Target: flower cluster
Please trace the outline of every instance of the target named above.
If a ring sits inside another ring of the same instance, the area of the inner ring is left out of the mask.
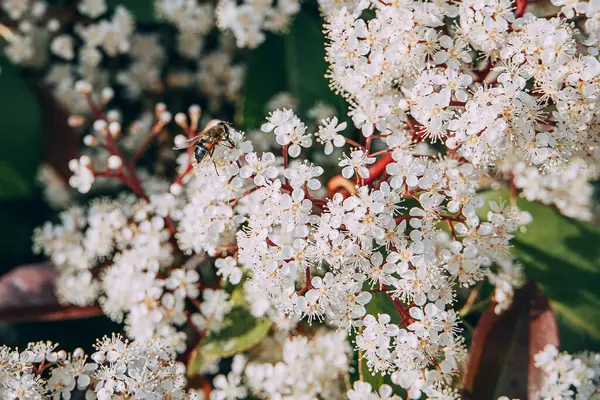
[[[215,389],[210,395],[217,399],[243,399],[251,392],[260,399],[284,398],[321,398],[335,399],[343,397],[341,378],[348,375],[349,349],[344,333],[319,330],[311,337],[302,336],[288,337],[281,333],[264,342],[255,352],[254,360],[249,362],[243,355],[234,356],[232,370],[228,375],[218,375],[214,380]]]
[[[183,366],[174,362],[174,353],[162,343],[154,341],[142,342],[130,342],[117,335],[97,340],[96,351],[88,358],[82,349],[76,349],[72,354],[57,349],[57,345],[50,342],[30,343],[25,350],[11,349],[5,346],[0,348],[0,396],[4,399],[69,399],[75,393],[85,393],[85,398],[104,400],[119,398],[143,398],[196,399],[184,393],[185,378]]]
[[[589,352],[573,355],[563,352],[559,352],[555,346],[551,345],[547,345],[544,350],[535,355],[535,367],[539,368],[545,373],[545,379],[539,395],[545,400],[560,398],[561,399],[593,399],[600,395],[600,354]]]
[[[444,142],[448,148],[479,167],[492,168],[508,158],[514,167],[503,163],[503,172],[515,174],[530,165],[550,172],[560,170],[576,156],[587,178],[597,176],[594,166],[598,160],[597,106],[600,64],[595,57],[578,51],[574,28],[563,18],[539,18],[529,14],[522,18],[515,18],[510,2],[497,0],[483,4],[474,1],[425,3],[415,2],[372,2],[376,17],[367,19],[359,13],[370,4],[361,2],[362,7],[345,9],[328,16],[327,30],[330,41],[327,51],[332,85],[352,101],[353,109],[350,113],[356,126],[368,137],[377,132],[382,135],[397,136]],[[560,194],[545,192],[535,197],[547,203],[561,203]],[[448,32],[442,20],[446,17],[457,17],[460,29]],[[485,61],[479,63],[473,50],[484,53]],[[572,215],[586,217],[583,211],[574,211]],[[592,40],[584,42],[592,52]],[[569,16],[568,9],[574,2],[562,9]],[[585,25],[591,25],[591,15]]]
[[[220,331],[232,306],[227,291],[205,286],[196,270],[195,257],[213,256],[216,276],[238,285],[245,275],[245,297],[253,316],[269,318],[282,327],[304,319],[324,321],[349,333],[356,330],[356,347],[372,373],[391,374],[392,380],[418,399],[422,392],[432,395],[457,373],[466,353],[462,342],[457,312],[453,309],[456,287],[473,285],[489,274],[509,293],[513,281],[501,278],[505,268],[516,269],[508,252],[511,235],[519,225],[520,214],[493,201],[484,221],[476,212],[485,204],[476,191],[481,173],[467,162],[447,157],[416,154],[410,144],[381,140],[391,146],[378,161],[361,145],[340,162],[342,182],[348,193],[336,193],[326,201],[317,197],[323,190],[320,179],[325,169],[307,160],[288,162],[313,145],[306,126],[290,109],[274,110],[261,129],[274,135],[276,143],[283,148],[283,159],[270,152],[256,153],[244,134],[230,127],[226,145],[217,145],[209,161],[194,165],[191,151],[180,154],[178,176],[172,183],[149,180],[134,181],[135,171],[127,169],[130,160],[121,157],[114,141],[119,130],[103,119],[93,123],[97,132],[107,127],[107,134],[98,136],[114,154],[107,159],[107,173],[92,170],[90,160],[78,161],[78,178],[70,183],[81,191],[89,190],[82,176],[118,178],[136,192],[114,200],[96,199],[85,209],[75,206],[61,213],[59,224],[48,223],[35,232],[35,248],[47,254],[61,271],[56,290],[62,302],[80,305],[98,302],[106,314],[117,321],[124,319],[127,335],[140,341],[159,336],[179,351],[185,351],[187,336],[182,328],[190,325],[203,334]],[[200,110],[191,106],[189,116],[177,114],[174,119],[191,136],[197,128]],[[366,312],[374,296],[393,305],[395,316]],[[171,117],[158,105],[156,127],[162,127]],[[319,131],[327,130],[336,119],[325,119]],[[197,254],[182,265],[180,254]],[[239,382],[238,375],[227,378]],[[255,385],[253,391],[266,391]],[[356,183],[347,180],[356,175]],[[510,301],[510,293],[503,300]]]
[[[235,126],[203,118],[199,104],[173,115],[162,102],[150,110],[140,101],[143,111],[133,122],[117,109],[115,98],[124,93],[128,101],[167,90],[196,88],[207,97],[201,104],[213,114],[236,101],[245,75],[230,36],[211,37],[213,25],[232,33],[238,47],[257,47],[269,31],[283,31],[300,8],[296,0],[270,2],[220,0],[215,6],[190,0],[156,0],[156,18],[175,29],[175,52],[153,33],[135,31],[130,14],[121,6],[110,12],[101,0],[79,2],[78,13],[90,19],[89,23],[53,39],[52,51],[80,64],[52,68],[48,80],[72,113],[69,123],[81,131],[86,150],[70,162],[70,187],[95,196],[94,188],[110,189],[112,196],[98,196],[78,206],[76,193],[68,193],[48,169],[42,176],[48,195],[64,208],[55,223],[48,222],[34,232],[34,250],[47,256],[59,271],[56,292],[62,305],[98,305],[113,321],[124,322],[126,335],[142,344],[159,339],[202,373],[213,375],[211,399],[275,398],[398,399],[393,388],[401,388],[409,399],[458,400],[457,382],[467,354],[459,315],[475,301],[485,278],[493,285],[493,306],[497,314],[510,307],[515,290],[524,282],[523,268],[510,252],[511,240],[532,217],[517,207],[517,196],[555,206],[563,215],[591,220],[592,181],[598,177],[598,99],[600,64],[596,59],[600,16],[594,3],[554,2],[562,7],[560,16],[544,18],[514,10],[510,1],[319,1],[328,40],[326,49],[331,86],[350,102],[349,120],[321,101],[311,107],[285,92],[266,103],[266,122],[245,134]],[[575,359],[549,348],[535,361],[551,378],[543,390],[547,398],[592,392],[599,371],[595,354]],[[102,370],[103,381],[94,385],[99,397],[135,393],[116,380],[132,385],[144,376],[138,357],[122,357],[101,345],[94,361],[111,364],[88,375],[88,385]],[[106,72],[100,60],[126,53],[125,69]],[[511,203],[486,197],[485,188],[509,186]],[[242,338],[228,336],[247,321],[235,319],[241,309],[252,320]],[[365,373],[383,376],[387,383],[374,388],[362,378]],[[95,70],[83,68],[93,50],[100,55]],[[583,40],[567,17],[581,17]],[[230,369],[225,374],[219,358],[234,355]],[[167,64],[167,56],[185,60],[176,68]],[[150,390],[171,390],[178,399],[180,386],[173,385]],[[157,147],[153,160],[144,159],[149,146]],[[117,350],[137,345],[111,340]],[[93,32],[107,28],[101,41]],[[350,375],[356,372],[360,380],[350,383]],[[31,11],[14,12],[16,20]]]
[[[157,207],[165,206],[159,197],[156,202],[136,201],[135,197],[124,197],[117,201],[105,199],[94,200],[86,210],[79,207],[72,207],[60,214],[61,223],[57,224],[47,223],[36,232],[34,239],[36,249],[48,255],[61,274],[56,284],[56,293],[63,304],[88,305],[98,301],[106,315],[119,322],[125,320],[127,335],[140,341],[159,336],[180,351],[185,350],[186,334],[177,328],[190,321],[202,331],[215,331],[221,328],[224,315],[231,309],[226,291],[202,287],[197,270],[183,267],[173,269],[174,249],[169,241],[171,237],[164,218]],[[197,310],[189,315],[184,312],[186,299],[196,300],[201,296],[205,300]]]
[[[256,1],[243,0],[240,4],[234,0],[219,0],[216,13],[217,23],[220,29],[231,31],[235,37],[237,46],[253,48],[261,44],[265,39],[265,32],[284,32],[290,24],[290,19],[300,11],[300,3],[298,0]]]
[[[194,1],[156,0],[153,8],[156,20],[173,26],[177,32],[176,40],[172,41],[157,29],[152,32],[138,28],[133,13],[124,5],[108,7],[106,0],[82,0],[72,9],[49,4],[42,1],[23,1],[3,1],[0,8],[9,18],[6,25],[1,24],[0,35],[7,41],[4,52],[13,62],[28,67],[35,67],[36,74],[42,74],[45,82],[65,108],[74,113],[90,112],[85,97],[78,82],[82,80],[97,88],[123,88],[123,94],[130,100],[140,100],[147,93],[157,94],[173,88],[193,89],[209,98],[211,109],[218,110],[222,105],[236,102],[243,81],[245,68],[234,59],[235,46],[227,36],[220,37],[216,46],[204,43],[214,28],[215,12],[214,6]],[[169,65],[166,55],[172,51],[185,60],[185,65]],[[111,94],[108,99],[98,93],[94,94],[96,100],[108,101],[114,94],[113,89],[108,89]]]

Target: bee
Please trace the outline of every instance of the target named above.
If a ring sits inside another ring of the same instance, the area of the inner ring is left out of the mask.
[[[180,150],[195,145],[194,154],[195,160],[197,164],[200,164],[211,157],[216,147],[219,143],[223,143],[230,148],[236,147],[230,137],[230,128],[227,122],[221,121],[206,128],[197,135],[174,147],[175,150]]]

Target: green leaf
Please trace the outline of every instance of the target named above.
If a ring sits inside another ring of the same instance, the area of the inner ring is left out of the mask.
[[[265,118],[265,108],[267,103],[275,94],[287,90],[286,75],[284,60],[284,42],[283,37],[271,34],[267,34],[266,40],[257,48],[251,51],[247,63],[246,78],[244,86],[241,117],[242,121],[237,121],[246,129],[256,128],[261,125]]]
[[[29,197],[31,194],[31,185],[21,175],[21,174],[8,164],[0,162],[0,200],[15,199]]]
[[[362,363],[362,381],[370,383],[375,393],[380,387],[384,382],[384,377],[379,373],[373,374],[368,370],[367,361],[366,359],[363,359],[361,365]]]
[[[268,318],[257,319],[251,316],[245,308],[237,306],[232,309],[226,320],[226,327],[218,333],[212,333],[200,342],[198,347],[201,352],[209,355],[223,357],[229,357],[233,355],[249,349],[260,342],[269,332],[271,326],[271,322]]]
[[[247,65],[246,79],[244,89],[244,98],[242,105],[243,110],[236,120],[246,129],[259,127],[266,115],[265,105],[275,95],[281,92],[288,92],[299,100],[298,113],[301,118],[306,119],[306,111],[320,100],[336,108],[337,113],[340,120],[347,120],[347,102],[330,90],[328,81],[325,77],[327,66],[325,59],[325,38],[322,32],[322,20],[316,15],[303,10],[296,16],[288,33],[284,36],[268,35],[265,41],[257,48],[251,51]]]
[[[329,88],[329,82],[325,75],[328,65],[325,59],[325,37],[322,30],[322,20],[318,15],[303,10],[296,16],[289,32],[285,37],[285,56],[288,85],[291,93],[298,97],[300,115],[306,118],[306,111],[315,104],[318,99],[335,107],[341,120],[346,119],[347,105],[344,100]]]
[[[516,239],[512,241],[514,254],[523,265],[528,277],[536,280],[542,291],[550,300],[550,304],[561,321],[568,322],[569,330],[561,329],[561,334],[573,334],[568,332],[581,331],[594,340],[600,340],[600,266],[600,229],[580,221],[563,216],[553,208],[538,203],[519,199],[517,204],[521,210],[528,211],[533,217],[533,222],[516,235]],[[507,190],[489,191],[484,195],[488,200],[509,199]]]
[[[200,351],[199,346],[192,350],[187,366],[186,373],[188,377],[193,377],[201,373],[208,367],[215,364],[214,363],[219,356],[214,356],[204,353]]]
[[[368,370],[367,362],[366,358],[359,362],[359,356],[358,352],[355,348],[356,331],[352,331],[348,337],[349,344],[353,348],[352,357],[352,368],[350,371],[349,376],[351,383],[362,379],[362,381],[370,383],[373,388],[376,392],[384,382],[383,376],[379,373],[374,375]],[[360,366],[360,372],[358,371]]]
[[[0,94],[0,138],[0,160],[11,167],[28,185],[33,186],[34,178],[41,160],[42,146],[42,112],[38,99],[20,75],[19,71],[3,57],[0,60],[0,86],[2,90]]]

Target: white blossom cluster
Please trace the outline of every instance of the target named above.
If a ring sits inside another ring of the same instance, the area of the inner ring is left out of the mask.
[[[600,394],[600,353],[587,352],[571,355],[565,352],[560,352],[554,345],[547,345],[544,350],[535,355],[535,367],[542,369],[544,371],[545,377],[540,393],[541,398],[545,400],[560,399],[575,399],[579,400],[596,399]]]
[[[13,63],[34,64],[47,62],[44,52],[38,52],[36,46],[43,45],[48,46],[48,31],[56,31],[60,24],[56,19],[50,19],[46,18],[47,8],[46,2],[42,1],[14,0],[16,1],[3,1],[0,5],[0,10],[3,15],[16,24],[16,29],[9,29],[4,23],[0,30],[0,34],[6,42],[6,46],[3,51]]]
[[[310,320],[324,320],[346,330],[360,329],[356,344],[372,371],[391,374],[395,382],[411,391],[417,399],[423,390],[430,390],[456,372],[458,363],[464,359],[465,351],[459,336],[458,317],[452,308],[455,284],[469,286],[481,280],[494,262],[504,265],[509,256],[508,242],[518,225],[519,215],[493,202],[487,217],[489,222],[481,221],[475,211],[484,204],[475,191],[479,173],[471,164],[449,159],[432,159],[415,156],[407,148],[392,151],[393,162],[387,165],[390,182],[381,182],[378,189],[351,185],[355,192],[346,198],[339,194],[326,201],[315,201],[312,196],[321,186],[319,179],[324,169],[308,162],[293,162],[281,172],[281,162],[271,153],[255,154],[249,144],[214,154],[214,164],[200,165],[190,185],[198,185],[197,193],[183,209],[178,238],[181,249],[218,254],[221,249],[237,250],[237,260],[229,256],[216,263],[218,273],[237,284],[244,269],[249,276],[245,286],[248,293],[261,294],[275,309]],[[292,111],[283,109],[273,112],[261,129],[273,132],[278,143],[287,148],[287,155],[294,158],[313,143],[306,127]],[[380,292],[396,306],[405,328],[390,324],[390,315],[367,314],[365,307],[372,299],[372,292]],[[358,173],[360,181],[369,178],[368,157],[364,157],[363,164],[340,161],[340,165]],[[444,238],[438,226],[440,222],[451,225],[452,238]],[[409,208],[402,205],[403,195],[412,197],[418,204]],[[434,360],[440,360],[430,372],[422,373]],[[254,313],[263,316],[269,305]]]
[[[254,48],[261,44],[265,39],[265,32],[275,32],[280,33],[285,31],[290,25],[291,18],[300,11],[300,2],[297,0],[243,0],[240,2],[236,0],[219,0],[216,12],[217,25],[222,30],[231,31],[235,37],[237,46],[244,47]]]
[[[397,399],[391,384],[401,387],[408,398],[459,399],[455,383],[467,356],[459,315],[457,291],[490,279],[496,313],[509,308],[515,291],[524,281],[522,267],[510,254],[511,239],[532,217],[505,202],[485,199],[482,190],[501,183],[511,187],[512,204],[518,195],[550,205],[575,218],[591,219],[592,181],[598,177],[598,89],[600,65],[596,58],[600,16],[595,3],[564,2],[559,17],[517,16],[510,1],[324,1],[318,2],[326,21],[328,73],[333,88],[348,98],[352,124],[323,103],[314,104],[304,121],[293,111],[299,102],[288,94],[277,95],[266,106],[270,112],[259,132],[244,133],[230,126],[215,143],[201,142],[207,156],[196,163],[193,144],[175,157],[169,129],[175,124],[184,132],[173,139],[178,148],[216,122],[204,126],[198,105],[173,116],[161,102],[124,130],[121,112],[106,108],[115,90],[91,90],[108,84],[101,67],[86,82],[73,80],[71,63],[51,71],[51,82],[69,85],[63,96],[73,102],[70,125],[82,128],[87,152],[70,162],[70,186],[85,194],[102,181],[117,181],[130,192],[76,206],[68,195],[56,203],[68,205],[56,223],[49,222],[36,230],[33,249],[48,256],[60,273],[55,289],[62,304],[99,305],[107,316],[125,324],[125,333],[140,344],[156,337],[181,354],[232,324],[228,316],[239,303],[238,288],[243,288],[244,306],[252,316],[278,328],[257,346],[234,356],[230,372],[215,377],[210,399],[233,400],[252,395],[262,398],[317,399]],[[203,49],[216,15],[216,26],[233,32],[238,47],[254,47],[262,42],[266,31],[283,31],[300,8],[298,1],[219,1],[215,7],[189,0],[156,0],[158,19],[176,27],[179,57],[198,62],[198,69],[163,72],[167,52],[156,35],[130,31],[120,46],[99,41],[94,47],[108,57],[126,51],[132,63],[116,77],[131,99],[160,86],[182,88],[198,85],[211,110],[237,98],[245,74],[228,39],[221,37],[214,52]],[[536,361],[555,380],[545,388],[550,399],[576,388],[579,397],[597,378],[597,361],[559,356],[548,350]],[[80,2],[79,12],[95,20],[84,29],[113,23],[125,10],[104,21],[103,0]],[[349,384],[351,346],[357,352],[359,373],[381,374],[389,384],[374,387],[362,380]],[[135,166],[140,154],[156,138],[159,151],[151,174]],[[201,372],[218,373],[219,356],[207,357]],[[585,27],[580,33],[567,18],[576,15]],[[47,171],[48,193],[61,192]],[[216,275],[211,282],[201,264]]]
[[[194,167],[194,174],[185,175],[193,163],[189,152],[179,155],[179,180],[169,186],[146,181],[142,184],[156,188],[145,199],[126,194],[115,200],[95,199],[87,208],[73,207],[60,214],[60,224],[47,223],[37,231],[34,240],[36,250],[46,253],[61,271],[56,290],[62,302],[83,305],[98,302],[106,314],[118,322],[124,318],[127,335],[140,341],[158,336],[180,351],[185,350],[187,336],[181,328],[192,325],[200,332],[215,332],[224,327],[224,318],[232,306],[225,290],[204,288],[197,271],[177,262],[177,252],[212,255],[217,275],[235,285],[245,276],[246,299],[254,317],[266,316],[281,324],[282,315],[289,314],[292,320],[323,321],[348,332],[357,331],[355,345],[371,372],[391,375],[392,381],[406,389],[413,399],[438,392],[456,373],[466,353],[461,337],[458,316],[453,307],[456,286],[471,286],[489,275],[504,284],[504,302],[511,302],[512,284],[501,276],[515,269],[508,251],[511,234],[519,225],[520,214],[492,201],[485,221],[475,211],[485,205],[476,190],[481,174],[472,164],[455,159],[416,154],[405,137],[386,138],[388,163],[379,172],[390,176],[373,187],[369,181],[376,157],[369,157],[364,149],[354,149],[339,162],[344,179],[355,177],[345,198],[340,192],[325,200],[313,198],[323,190],[320,178],[325,169],[306,160],[287,162],[314,144],[306,125],[288,108],[272,112],[263,127],[285,151],[283,160],[270,152],[256,153],[243,133],[230,129],[228,146],[218,145],[210,160]],[[94,180],[81,187],[86,175],[96,176],[88,160],[78,160],[72,185],[86,192]],[[394,316],[365,310],[376,293],[395,307]],[[334,119],[324,119],[318,136],[322,144],[338,140],[323,133],[328,129],[341,133],[345,126]],[[182,127],[197,123],[199,110],[191,107],[189,118],[180,113],[174,118]],[[117,171],[128,162],[110,162],[108,168]],[[190,310],[185,300],[191,301],[198,309]],[[404,206],[408,197],[414,203]]]
[[[124,196],[118,200],[99,199],[92,202],[86,209],[76,206],[61,212],[59,224],[46,223],[34,233],[35,250],[46,254],[61,273],[55,287],[58,298],[63,304],[87,305],[98,302],[107,316],[118,322],[125,321],[125,329],[128,336],[137,340],[147,340],[153,337],[159,337],[181,352],[185,350],[186,334],[180,329],[184,324],[191,323],[202,331],[216,331],[220,329],[225,315],[231,308],[228,294],[220,289],[203,288],[197,270],[182,267],[172,268],[174,248],[169,241],[171,235],[165,225],[164,208],[168,199],[152,196],[155,201],[136,201],[135,196]],[[185,303],[188,298],[195,301],[201,297],[204,302],[193,312],[186,312]]]
[[[470,1],[425,3],[412,1],[392,2],[378,1],[359,3],[362,7],[343,9],[328,16],[327,33],[330,41],[327,49],[332,85],[352,102],[351,117],[367,138],[375,133],[392,136],[408,132],[414,138],[443,142],[450,149],[479,167],[490,168],[508,158],[547,171],[563,169],[573,157],[578,157],[578,164],[591,167],[585,174],[595,179],[598,154],[597,104],[600,64],[592,53],[592,44],[585,40],[580,44],[574,28],[565,18],[538,18],[531,14],[516,18],[510,1],[494,0],[487,2]],[[592,3],[562,2],[564,11],[574,4],[583,4],[587,10],[585,26],[590,26],[596,15]],[[535,197],[549,203],[560,203],[562,199],[550,200],[555,194],[533,189]],[[375,18],[360,17],[360,12],[367,7],[374,8]],[[447,29],[444,18],[457,18],[457,29]],[[475,51],[483,54],[484,59],[476,57]],[[586,216],[581,212],[573,212],[577,216]],[[591,27],[589,37],[595,37]]]
[[[578,158],[570,160],[569,165],[558,171],[551,173],[543,174],[536,168],[528,165],[523,161],[513,166],[515,186],[522,190],[521,196],[530,201],[538,201],[544,204],[556,206],[561,213],[567,216],[583,220],[592,220],[592,199],[595,191],[592,182],[598,177],[596,165],[589,165],[583,160]]]
[[[251,361],[242,355],[236,355],[233,360],[231,372],[226,375],[217,375],[213,381],[215,389],[211,393],[211,397],[217,400],[226,399],[242,399],[251,393],[260,399],[289,398],[311,399],[316,398],[339,399],[343,398],[343,376],[347,377],[350,354],[350,349],[342,332],[329,332],[319,329],[312,337],[277,335],[265,341],[255,352]]]
[[[49,4],[43,1],[13,0],[0,2],[0,14],[8,16],[8,24],[0,23],[0,35],[5,41],[4,52],[14,63],[35,68],[35,72],[43,75],[46,83],[63,106],[73,113],[90,113],[86,100],[77,84],[82,80],[98,88],[105,87],[112,92],[108,99],[98,93],[94,95],[98,102],[108,101],[114,94],[114,88],[123,88],[122,93],[130,100],[140,100],[146,93],[161,93],[167,88],[179,88],[194,89],[210,99],[211,109],[216,110],[224,103],[237,101],[244,76],[244,67],[235,60],[235,41],[227,34],[221,35],[216,46],[205,46],[205,38],[214,31],[215,11],[212,5],[193,0],[156,0],[154,5],[155,23],[167,23],[177,30],[177,40],[172,45],[159,29],[148,30],[137,26],[134,15],[125,4],[110,8],[105,0],[79,0],[70,8]],[[168,63],[166,57],[172,46],[180,57],[195,63]],[[296,13],[299,7],[296,1]]]
[[[214,10],[212,4],[207,3],[203,4],[197,1],[177,0],[156,0],[154,3],[155,12],[159,18],[170,22],[176,27],[178,32],[177,41],[177,47],[180,53],[190,59],[198,59],[204,44],[204,37],[209,33],[213,26],[214,22]]]
[[[85,393],[85,399],[109,400],[119,398],[152,399],[197,399],[194,395],[186,394],[183,389],[186,382],[183,365],[174,362],[174,352],[158,341],[138,342],[130,342],[116,334],[97,341],[95,351],[89,358],[82,349],[76,349],[72,354],[57,349],[57,345],[50,342],[30,343],[25,350],[21,351],[4,346],[0,347],[0,398],[5,399],[69,399],[78,392]]]

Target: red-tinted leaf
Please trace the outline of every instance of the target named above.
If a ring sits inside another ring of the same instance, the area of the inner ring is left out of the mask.
[[[56,270],[47,264],[34,264],[15,268],[0,278],[0,321],[5,322],[43,321],[82,318],[90,317],[103,314],[98,306],[80,307],[70,306],[65,308],[59,304],[53,293],[54,282],[57,276]]]
[[[543,376],[540,370],[535,368],[533,356],[549,344],[559,345],[558,325],[554,314],[550,307],[547,298],[538,290],[536,283],[532,281],[516,292],[512,307],[500,315],[495,315],[492,305],[483,313],[473,334],[471,347],[463,380],[464,399],[495,400],[501,395],[523,400],[535,398],[535,393],[539,391]]]
[[[67,122],[69,114],[58,101],[53,96],[49,90],[42,88],[38,88],[38,94],[44,114],[44,135],[45,145],[43,155],[43,160],[52,166],[57,173],[66,181],[67,181],[72,174],[67,165],[71,159],[78,157],[79,151],[78,133]]]

